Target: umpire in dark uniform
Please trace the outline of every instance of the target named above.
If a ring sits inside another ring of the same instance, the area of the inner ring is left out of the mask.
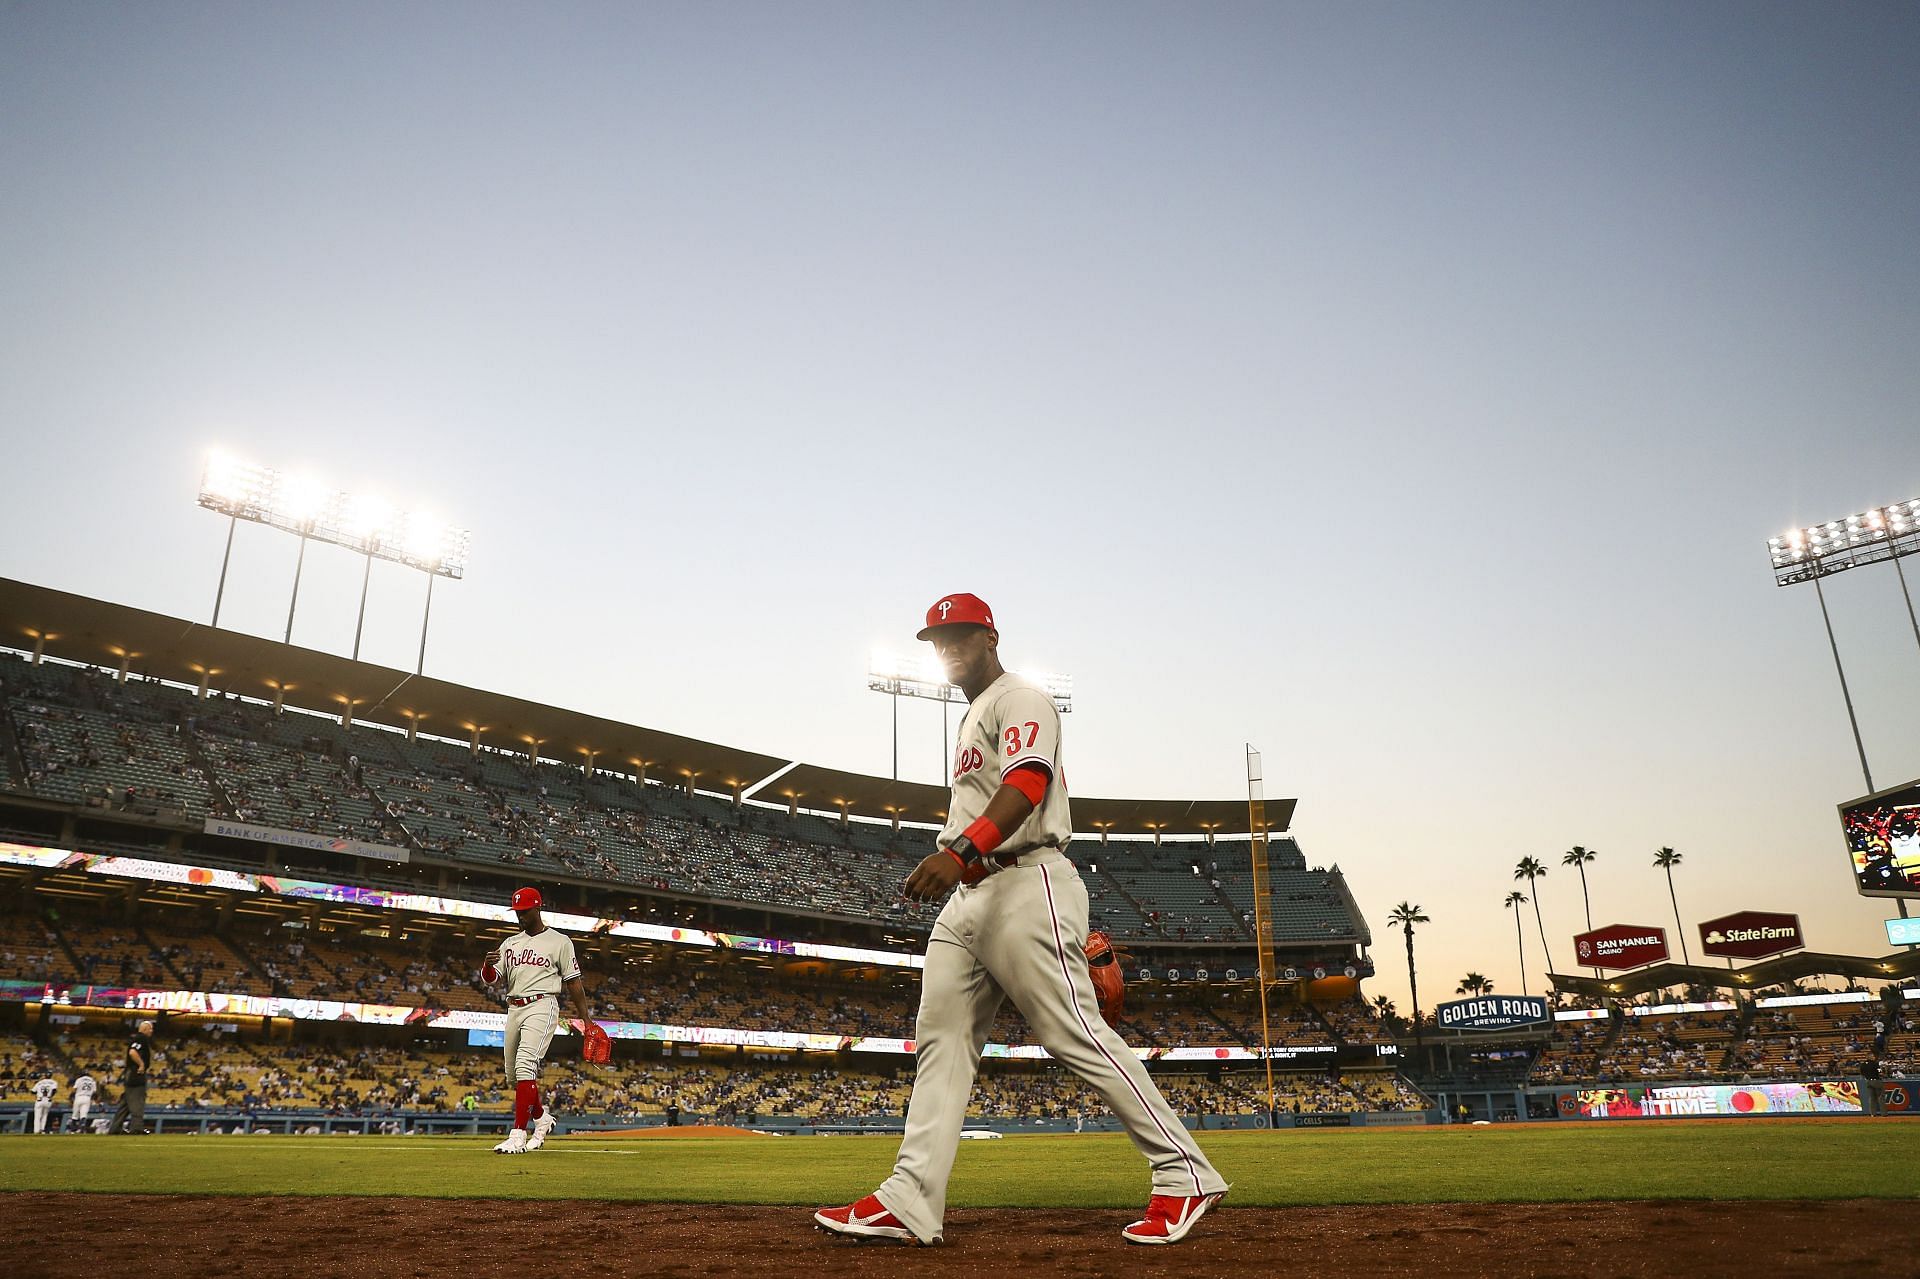
[[[154,1023],[151,1019],[141,1019],[128,1043],[123,1068],[121,1096],[109,1128],[109,1134],[144,1134],[147,1084],[153,1058],[151,1045]]]

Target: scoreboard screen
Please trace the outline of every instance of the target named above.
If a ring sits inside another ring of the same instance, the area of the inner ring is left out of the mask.
[[[1869,896],[1895,897],[1920,896],[1920,780],[1840,805],[1840,815],[1847,848],[1859,893]]]

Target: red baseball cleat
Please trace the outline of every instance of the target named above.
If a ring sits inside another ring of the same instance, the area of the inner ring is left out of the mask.
[[[1171,1244],[1181,1241],[1192,1228],[1224,1195],[1225,1191],[1209,1195],[1189,1197],[1153,1195],[1150,1199],[1145,1218],[1126,1227],[1121,1234],[1129,1242],[1139,1244]]]
[[[830,1232],[860,1237],[893,1239],[912,1243],[917,1241],[912,1231],[906,1227],[873,1195],[869,1195],[849,1206],[821,1209],[814,1214],[814,1219],[820,1227]]]

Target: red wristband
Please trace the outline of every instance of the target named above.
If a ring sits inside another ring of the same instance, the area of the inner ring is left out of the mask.
[[[983,815],[970,824],[963,833],[963,837],[969,840],[982,857],[990,856],[1006,837],[987,817]]]
[[[954,859],[962,869],[963,873],[968,870],[971,863],[950,847],[943,850],[946,854]]]

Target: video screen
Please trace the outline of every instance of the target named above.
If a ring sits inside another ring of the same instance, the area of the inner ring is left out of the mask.
[[[1859,893],[1870,896],[1920,896],[1920,780],[1840,807],[1840,815]]]

